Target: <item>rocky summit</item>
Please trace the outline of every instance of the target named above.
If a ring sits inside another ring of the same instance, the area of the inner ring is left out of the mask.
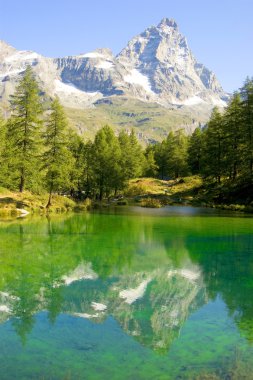
[[[89,53],[55,59],[44,57],[34,52],[28,51],[19,51],[10,46],[3,41],[0,42],[0,93],[1,99],[7,98],[13,91],[17,81],[27,65],[32,65],[43,90],[52,96],[57,94],[64,105],[76,108],[90,107],[100,99],[113,96],[125,96],[135,98],[147,102],[157,102],[165,107],[176,106],[200,106],[216,105],[221,106],[225,105],[226,95],[214,74],[203,65],[197,62],[188,46],[186,39],[180,32],[174,20],[165,18],[156,26],[151,26],[138,36],[134,37],[116,58],[109,49],[99,49]]]

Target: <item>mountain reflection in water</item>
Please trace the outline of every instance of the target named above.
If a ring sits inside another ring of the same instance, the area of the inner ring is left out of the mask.
[[[187,321],[194,321],[195,316],[211,304],[219,310],[222,303],[228,323],[227,336],[233,336],[235,329],[250,348],[253,341],[253,219],[212,215],[190,216],[186,214],[176,215],[166,217],[138,211],[123,215],[115,213],[75,215],[49,219],[37,218],[8,223],[4,222],[0,224],[1,245],[0,252],[0,320],[3,326],[10,324],[25,346],[37,323],[37,316],[46,310],[49,323],[53,327],[60,315],[70,316],[76,319],[91,321],[94,326],[107,323],[108,318],[113,318],[124,332],[142,346],[165,356],[180,343],[181,332]]]

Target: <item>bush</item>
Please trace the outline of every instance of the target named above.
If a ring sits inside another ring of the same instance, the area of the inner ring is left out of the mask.
[[[77,204],[74,208],[75,213],[76,212],[80,212],[90,210],[92,207],[92,201],[88,198],[83,202],[81,202]]]
[[[147,193],[147,187],[145,185],[141,184],[133,184],[132,186],[131,184],[125,192],[125,195],[129,197],[134,197],[139,195],[143,195]]]
[[[152,208],[158,208],[162,207],[162,205],[160,201],[160,200],[153,198],[146,198],[141,201],[141,207]]]

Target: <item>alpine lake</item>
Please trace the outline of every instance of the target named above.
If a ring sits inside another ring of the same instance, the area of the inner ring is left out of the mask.
[[[253,218],[247,215],[197,208],[175,206],[158,209],[146,209],[138,207],[122,207],[88,213],[24,218],[0,222],[0,380],[57,380],[61,379],[76,380],[130,380],[211,379],[216,380],[253,379]]]

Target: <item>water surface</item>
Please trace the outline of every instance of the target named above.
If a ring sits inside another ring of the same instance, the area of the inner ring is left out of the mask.
[[[0,223],[0,380],[43,379],[144,379],[253,379],[253,219],[236,214],[190,208],[171,207],[158,210],[150,210],[139,208],[125,208],[97,213],[26,219]]]

